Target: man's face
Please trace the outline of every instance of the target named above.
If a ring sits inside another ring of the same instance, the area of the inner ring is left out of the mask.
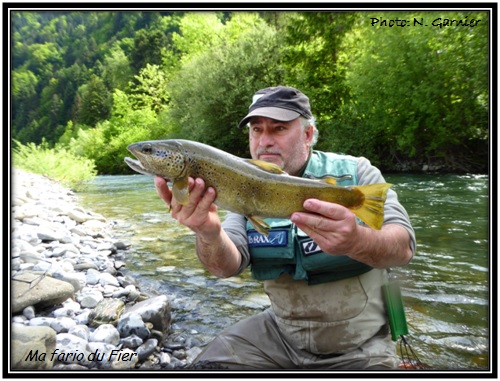
[[[300,170],[304,165],[309,155],[313,134],[313,127],[310,126],[304,129],[299,118],[288,122],[279,121],[264,117],[253,117],[250,121],[249,135],[250,139],[250,150],[252,158],[274,163],[280,167],[286,172],[291,175],[298,175]]]

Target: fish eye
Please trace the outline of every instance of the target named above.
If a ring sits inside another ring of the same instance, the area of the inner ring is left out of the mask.
[[[145,144],[142,148],[141,152],[145,154],[151,154],[153,151],[151,144]]]

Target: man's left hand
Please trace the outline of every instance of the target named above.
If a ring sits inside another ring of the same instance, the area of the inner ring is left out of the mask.
[[[338,204],[323,201],[315,199],[309,199],[304,202],[303,206],[309,212],[297,212],[292,214],[291,219],[295,224],[319,245],[323,252],[333,255],[347,255],[355,253],[359,239],[361,227],[357,224],[355,216],[350,210]]]

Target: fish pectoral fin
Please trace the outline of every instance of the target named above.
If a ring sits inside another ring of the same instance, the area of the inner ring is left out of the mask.
[[[247,216],[247,217],[251,222],[256,231],[267,236],[269,235],[268,229],[270,228],[270,225],[268,224],[262,219],[256,216]]]
[[[321,181],[330,185],[337,185],[337,181],[334,177],[326,176],[328,177],[321,178]]]
[[[187,176],[173,181],[172,190],[173,196],[176,200],[176,201],[182,205],[187,205],[189,197],[188,180]]]
[[[275,174],[284,174],[287,173],[283,171],[278,165],[268,162],[262,160],[254,159],[249,159],[248,162],[267,172]]]

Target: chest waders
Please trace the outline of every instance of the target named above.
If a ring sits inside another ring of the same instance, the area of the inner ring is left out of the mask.
[[[309,285],[336,281],[360,275],[372,270],[370,266],[354,260],[347,256],[333,256],[324,253],[315,242],[299,229],[289,219],[265,219],[270,227],[268,237],[254,230],[249,220],[246,227],[251,258],[251,271],[254,278],[260,280],[269,280],[276,279],[283,274],[288,274],[295,280],[307,281]],[[346,155],[313,151],[313,152],[302,177],[313,178],[334,177],[338,186],[350,186],[358,184],[356,160]],[[382,286],[382,290],[393,342],[401,338],[407,353],[409,348],[411,355],[417,360],[411,360],[408,354],[409,364],[421,364],[404,337],[408,332],[408,328],[399,284],[389,280],[387,284]],[[402,346],[400,355],[404,356]]]

